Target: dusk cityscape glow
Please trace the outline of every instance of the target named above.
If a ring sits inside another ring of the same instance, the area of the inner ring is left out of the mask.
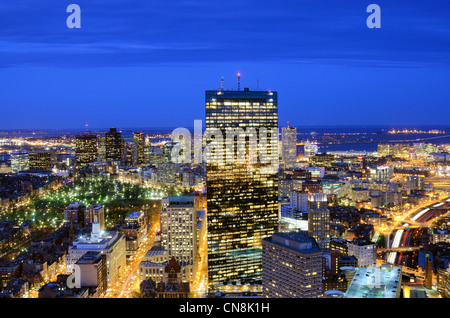
[[[305,1],[155,1],[119,0],[101,4],[83,0],[68,2],[19,0],[0,3],[0,248],[0,299],[83,298],[100,306],[109,299],[131,299],[179,314],[272,313],[316,299],[312,307],[331,301],[346,304],[346,299],[450,298],[450,113],[448,87],[450,80],[450,3],[443,1]]]

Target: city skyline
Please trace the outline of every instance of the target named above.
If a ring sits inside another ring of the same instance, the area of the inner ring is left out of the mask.
[[[367,299],[450,298],[450,111],[447,85],[450,81],[450,3],[440,0],[431,3],[413,0],[342,1],[262,0],[197,1],[193,0],[156,1],[116,0],[103,5],[86,0],[58,4],[51,0],[18,0],[0,4],[0,263],[0,299],[25,298],[142,299],[148,310],[154,299],[171,299],[168,303],[156,301],[165,312],[217,313],[276,312],[289,309],[276,298]],[[289,300],[287,304],[298,309],[298,303]]]

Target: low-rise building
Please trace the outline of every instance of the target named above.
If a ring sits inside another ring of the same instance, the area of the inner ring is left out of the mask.
[[[371,266],[376,264],[376,244],[364,238],[357,238],[348,243],[348,256],[355,256],[358,260],[358,267],[366,267]]]
[[[356,272],[345,294],[345,298],[400,298],[401,293],[402,271],[402,267],[394,267],[389,264],[384,264],[379,267],[374,266],[366,267],[356,268]]]

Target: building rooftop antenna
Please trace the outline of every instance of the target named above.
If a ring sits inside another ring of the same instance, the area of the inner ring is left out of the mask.
[[[223,92],[224,88],[224,77],[222,77],[221,82],[221,89]]]
[[[238,91],[240,91],[240,82],[241,74],[239,71],[237,75],[238,77]]]

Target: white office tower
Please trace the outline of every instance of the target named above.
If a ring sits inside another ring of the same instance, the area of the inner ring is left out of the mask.
[[[72,244],[69,248],[66,258],[66,272],[71,273],[75,271],[75,266],[74,266],[81,257],[88,252],[93,251],[99,252],[106,255],[107,271],[107,275],[108,287],[118,281],[121,271],[124,271],[126,266],[126,245],[125,236],[117,231],[101,231],[98,221],[96,219],[92,226],[92,230],[90,235],[80,235]]]
[[[189,267],[190,276],[192,274],[197,251],[197,214],[194,196],[174,196],[163,198],[161,202],[161,246],[168,252],[168,259],[175,258],[180,265]]]

